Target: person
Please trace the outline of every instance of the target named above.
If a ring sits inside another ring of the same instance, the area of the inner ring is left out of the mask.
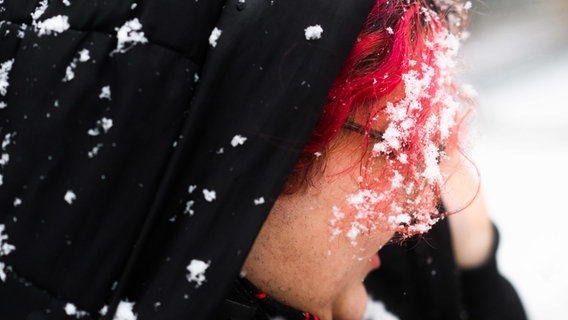
[[[443,216],[435,210],[443,177],[438,161],[456,146],[457,92],[450,73],[466,4],[446,1],[250,1],[175,1],[164,3],[145,1],[38,1],[36,8],[8,0],[0,2],[2,153],[0,207],[3,246],[0,315],[7,318],[52,319],[211,319],[217,317],[268,317],[285,315],[329,319],[357,319],[363,316],[367,296],[361,280],[381,262],[376,253],[395,233],[407,236],[425,232]]]
[[[381,302],[400,319],[527,319],[522,302],[511,283],[499,272],[496,256],[499,240],[497,228],[492,224],[483,196],[480,191],[479,174],[471,161],[459,154],[450,158],[451,160],[443,164],[450,173],[445,182],[445,191],[441,196],[442,211],[455,212],[446,219],[438,223],[426,234],[420,238],[408,239],[402,243],[391,243],[380,251],[382,262],[381,268],[372,272],[364,281],[369,295]]]
[[[317,122],[328,93],[354,43],[375,0],[277,1],[262,0],[152,1],[118,0],[92,1],[38,1],[0,0],[0,243],[0,319],[129,319],[211,319],[231,288],[264,221]]]
[[[331,91],[318,125],[287,183],[284,193],[277,200],[259,234],[227,301],[227,305],[261,319],[281,316],[287,319],[363,319],[367,301],[363,279],[383,262],[392,265],[383,276],[383,282],[368,280],[367,289],[390,303],[385,306],[405,319],[459,319],[469,317],[459,309],[461,301],[427,294],[444,290],[445,283],[428,282],[426,294],[396,305],[397,299],[407,283],[418,286],[412,282],[420,274],[397,269],[404,257],[391,255],[380,260],[376,253],[396,234],[404,238],[425,232],[444,215],[437,207],[440,195],[450,212],[465,210],[479,213],[450,216],[458,265],[473,268],[487,260],[494,242],[491,224],[480,207],[481,196],[467,192],[475,183],[466,184],[459,169],[458,130],[462,115],[456,108],[459,93],[450,77],[458,34],[453,33],[465,22],[459,19],[469,5],[461,3],[448,4],[416,2],[378,1],[372,10],[353,50]],[[439,299],[439,305],[416,302]],[[497,303],[499,296],[494,295],[485,302]],[[454,270],[439,269],[439,272],[453,275]],[[449,246],[439,254],[446,254],[454,249]],[[458,284],[452,284],[450,290],[459,290]],[[472,307],[470,316],[479,318]],[[451,305],[440,311],[446,301]]]

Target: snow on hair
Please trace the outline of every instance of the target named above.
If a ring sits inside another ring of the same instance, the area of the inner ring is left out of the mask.
[[[361,223],[361,230],[369,230],[378,225],[384,225],[405,235],[411,235],[427,231],[440,217],[436,209],[442,177],[437,163],[445,156],[444,148],[455,145],[461,93],[451,76],[464,22],[460,17],[467,11],[468,6],[459,1],[377,0],[349,56],[334,83],[322,112],[320,120],[292,176],[292,188],[298,188],[309,181],[315,161],[322,161],[315,154],[321,154],[343,127],[347,119],[361,123],[367,143],[374,124],[379,118],[389,120],[382,141],[375,141],[372,152],[364,152],[369,149],[364,145],[361,167],[360,193],[366,195],[365,202],[355,202],[353,206]],[[374,173],[372,163],[384,158],[385,165]],[[359,198],[355,195],[347,195],[347,200]]]

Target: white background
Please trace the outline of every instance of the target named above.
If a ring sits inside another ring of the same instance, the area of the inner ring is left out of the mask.
[[[472,9],[471,36],[464,46],[462,51],[465,67],[461,72],[466,82],[472,84],[478,93],[479,105],[472,126],[473,145],[470,152],[481,172],[482,186],[493,218],[501,231],[501,247],[498,253],[498,261],[502,271],[516,287],[524,303],[530,318],[535,320],[568,319],[568,199],[568,0],[489,0],[485,2],[474,0]]]

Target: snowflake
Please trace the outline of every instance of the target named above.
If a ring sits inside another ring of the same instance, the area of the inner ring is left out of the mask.
[[[210,265],[210,262],[206,263],[203,261],[195,259],[192,259],[190,263],[187,267],[188,272],[190,272],[186,275],[188,282],[196,282],[196,288],[200,287],[206,280],[205,272]]]
[[[304,30],[305,32],[305,36],[306,40],[316,40],[321,38],[323,32],[323,28],[319,24],[315,24],[317,25],[309,26]]]
[[[209,37],[209,43],[212,47],[216,47],[217,46],[217,42],[220,37],[222,33],[222,30],[221,30],[216,27],[212,30],[212,31]]]

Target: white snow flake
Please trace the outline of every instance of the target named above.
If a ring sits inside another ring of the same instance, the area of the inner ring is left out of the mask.
[[[98,153],[101,147],[102,149],[103,145],[102,143],[99,143],[91,149],[88,153],[89,158],[91,158],[95,157]]]
[[[69,29],[70,25],[68,21],[68,16],[60,15],[55,16],[39,22],[34,22],[34,26],[38,36],[49,35],[56,35],[65,31]]]
[[[222,33],[222,30],[221,30],[216,27],[212,30],[212,31],[209,37],[209,43],[212,47],[216,47],[218,39],[219,39]]]
[[[88,49],[84,49],[80,51],[79,52],[79,61],[81,62],[85,62],[89,60],[90,58],[90,54]]]
[[[7,89],[9,85],[9,73],[11,70],[15,59],[11,59],[4,62],[0,64],[0,95],[4,97],[7,93]]]
[[[9,85],[9,73],[11,70],[15,59],[11,59],[4,62],[0,64],[0,96],[5,96],[7,93],[7,89]],[[7,103],[0,101],[0,109],[3,109],[7,107]]]
[[[111,98],[111,94],[110,87],[108,84],[107,86],[103,86],[101,89],[101,93],[99,94],[99,98],[102,99],[108,99],[110,102]]]
[[[211,190],[203,189],[203,194],[206,201],[211,202],[216,199],[216,192],[213,190]]]
[[[71,4],[69,0],[62,0],[62,3],[66,6],[70,6]]]
[[[46,35],[52,35],[50,34],[56,35],[65,31],[69,29],[70,25],[68,21],[68,16],[62,15],[58,15],[47,19],[36,24],[37,31],[39,36]]]
[[[20,198],[16,197],[14,200],[13,205],[15,207],[17,207],[21,205],[22,204],[22,200]]]
[[[32,19],[34,22],[42,16],[47,8],[48,2],[47,0],[41,0],[36,8],[34,12],[31,13]]]
[[[264,197],[260,197],[258,198],[253,200],[254,204],[258,206],[259,205],[261,205],[265,203],[265,201]]]
[[[103,119],[97,121],[97,127],[92,129],[89,129],[87,133],[91,136],[97,136],[101,134],[101,128],[105,134],[106,133],[112,128],[113,124],[113,120],[105,117],[101,118]]]
[[[130,49],[134,46],[139,43],[147,43],[148,41],[144,34],[141,30],[142,29],[142,25],[138,19],[139,18],[135,18],[126,22],[119,28],[114,28],[117,32],[117,48],[110,53],[111,56],[117,53],[124,53]]]
[[[317,40],[321,38],[323,32],[323,28],[319,24],[315,24],[317,25],[309,26],[304,30],[305,32],[305,36],[306,40]]]
[[[191,217],[194,213],[194,210],[192,208],[195,202],[191,200],[190,200],[186,202],[186,206],[184,212],[185,214],[189,214]]]
[[[113,320],[136,320],[137,316],[133,311],[134,306],[134,302],[125,301],[121,301],[117,307],[116,313],[115,314],[113,318]]]
[[[188,282],[196,282],[196,288],[200,287],[206,280],[205,272],[210,265],[210,262],[206,263],[203,261],[195,259],[192,259],[190,263],[187,267],[189,273],[186,275]]]
[[[71,316],[75,316],[76,318],[80,318],[85,316],[89,314],[85,311],[78,310],[75,305],[71,303],[67,303],[64,308],[65,311],[67,315]]]
[[[108,132],[113,125],[113,121],[114,120],[103,117],[100,121],[101,121],[101,125],[105,133]]]
[[[75,73],[74,71],[77,66],[78,62],[86,62],[90,59],[89,50],[85,49],[82,50],[78,52],[78,57],[74,58],[66,69],[66,73],[64,78],[62,80],[63,82],[67,82],[75,78]]]
[[[0,157],[0,167],[2,167],[6,165],[9,161],[10,158],[8,153],[3,153]]]
[[[106,305],[105,305],[99,310],[99,314],[102,316],[105,316],[107,314],[108,310],[108,306]]]
[[[76,195],[72,190],[68,190],[64,196],[64,200],[69,204],[71,205],[72,204],[75,199],[76,201]]]
[[[234,136],[231,141],[231,145],[234,147],[237,147],[238,145],[242,145],[246,142],[247,138],[238,134]]]
[[[9,239],[8,235],[4,234],[3,233],[5,229],[5,225],[1,224],[0,225],[0,258],[9,254],[13,251],[15,250],[15,246],[8,243],[7,244],[8,237]],[[0,280],[4,283],[6,279],[6,275],[4,271],[5,264],[4,263],[0,261]]]

